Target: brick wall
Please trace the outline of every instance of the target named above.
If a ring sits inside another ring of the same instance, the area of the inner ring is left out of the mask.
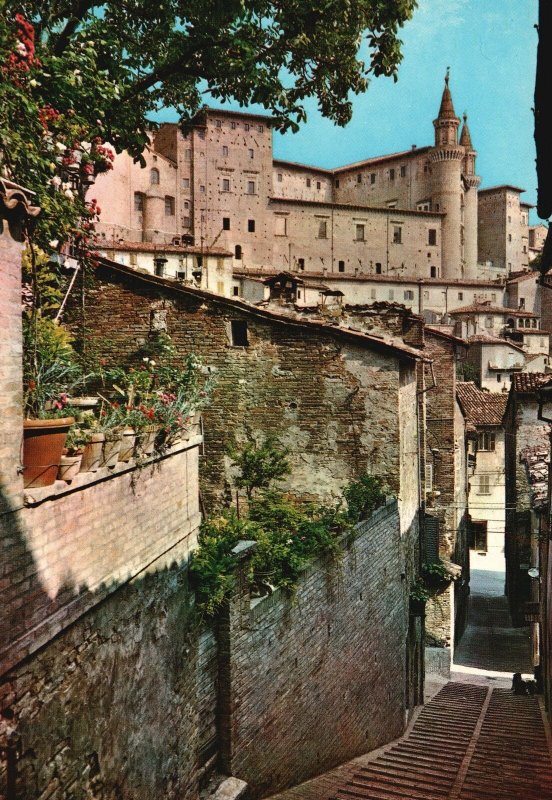
[[[405,722],[405,672],[404,649],[408,623],[397,505],[392,501],[360,526],[359,534],[352,546],[345,546],[341,565],[318,563],[304,573],[293,599],[276,590],[271,596],[251,601],[247,592],[236,591],[222,635],[221,666],[231,697],[223,723],[223,749],[228,770],[251,784],[255,797],[299,782],[401,735]]]

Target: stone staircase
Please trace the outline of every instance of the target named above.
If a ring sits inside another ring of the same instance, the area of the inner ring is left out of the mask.
[[[462,683],[447,683],[422,711],[408,734],[355,771],[351,778],[330,795],[333,800],[512,800],[552,800],[552,762],[548,733],[537,697],[515,696],[510,690],[494,689]]]

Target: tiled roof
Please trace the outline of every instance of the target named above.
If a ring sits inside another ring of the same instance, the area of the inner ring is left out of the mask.
[[[519,393],[536,393],[542,384],[542,379],[550,377],[543,373],[537,372],[525,373],[521,372],[513,374],[513,386],[515,391]]]
[[[512,342],[511,340],[494,336],[489,336],[482,334],[476,334],[467,338],[468,344],[500,345],[507,345],[520,352],[525,352],[522,347]]]
[[[392,209],[386,206],[378,206],[372,205],[325,201],[311,200],[279,196],[270,196],[268,200],[272,203],[279,203],[325,208],[333,208],[339,210],[357,210],[365,212],[377,212],[388,215],[391,213],[396,217],[409,215],[419,217],[441,217],[445,216],[446,212],[440,211],[422,211],[414,209],[402,208],[397,207]]]
[[[529,311],[499,306],[493,306],[482,303],[476,303],[455,309],[448,312],[449,315],[454,315],[470,313],[491,314],[519,317],[537,317],[539,316]]]
[[[425,146],[421,147],[414,147],[408,150],[371,158],[348,164],[340,167],[334,168],[334,173],[342,173],[347,171],[378,164],[379,163],[397,159],[401,159],[410,157],[425,153],[431,149],[430,146]]]
[[[517,283],[522,282],[531,278],[537,279],[539,277],[539,273],[535,271],[525,271],[520,274],[515,274],[507,278],[507,284],[512,283]]]
[[[485,281],[477,279],[470,280],[464,279],[422,278],[415,276],[403,276],[369,273],[360,273],[356,274],[350,273],[326,272],[309,270],[302,273],[302,277],[306,280],[314,278],[340,281],[386,283],[404,284],[428,286],[461,286],[494,289],[502,289],[503,285],[502,279],[495,281]],[[234,268],[234,275],[242,277],[252,276],[265,277],[277,274],[282,271],[272,267],[262,268],[246,268],[242,266]],[[420,214],[427,212],[416,212]]]
[[[550,450],[549,446],[544,445],[526,448],[520,452],[520,462],[525,464],[531,489],[532,497],[532,507],[537,509],[542,508],[546,505],[547,501],[548,487],[548,475],[550,459]]]
[[[501,426],[507,404],[508,394],[485,392],[478,388],[474,382],[457,382],[457,397],[466,419],[474,425],[483,426]]]
[[[513,185],[504,184],[502,185],[497,185],[485,188],[479,190],[479,194],[483,193],[487,193],[506,190],[512,190],[516,192],[523,193],[527,190]]]
[[[202,247],[190,245],[179,245],[164,243],[157,243],[126,241],[119,241],[114,242],[107,238],[104,240],[98,237],[95,242],[95,247],[99,250],[122,252],[134,252],[157,253],[161,256],[165,253],[211,255],[225,257],[230,257],[234,254],[223,248],[210,247],[206,246]]]

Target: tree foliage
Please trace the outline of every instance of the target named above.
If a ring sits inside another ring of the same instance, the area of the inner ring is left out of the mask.
[[[90,0],[28,0],[0,8],[0,65],[3,75],[0,91],[0,154],[4,169],[17,181],[36,191],[44,212],[39,227],[44,242],[69,235],[79,219],[87,219],[86,209],[68,185],[60,191],[57,166],[63,158],[70,158],[75,148],[85,155],[90,170],[109,168],[104,142],[110,142],[118,152],[126,148],[138,160],[148,140],[148,117],[163,107],[174,107],[183,123],[190,121],[203,104],[206,91],[218,100],[236,99],[241,105],[259,104],[272,113],[276,127],[294,129],[305,117],[304,99],[315,96],[322,113],[342,126],[351,118],[351,94],[366,91],[369,75],[395,75],[401,57],[398,30],[412,15],[416,0],[223,0],[116,0],[107,3]],[[365,63],[358,53],[364,39],[368,56]]]

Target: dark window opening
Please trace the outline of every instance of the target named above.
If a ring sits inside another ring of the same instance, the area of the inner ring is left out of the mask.
[[[231,340],[233,346],[245,347],[249,346],[247,325],[247,321],[237,320],[232,320],[230,324],[231,326]]]
[[[429,229],[428,232],[428,244],[431,246],[435,246],[437,243],[437,233],[436,229]]]
[[[223,220],[223,230],[230,230],[230,218],[226,217],[224,217]]]
[[[370,182],[371,184],[375,184],[376,178],[376,174],[374,173],[373,172],[370,176]]]
[[[375,268],[376,274],[382,274],[382,265],[380,262],[376,262]]]
[[[335,187],[338,188],[339,188],[340,184],[340,180],[338,179],[336,179],[335,182]]]
[[[303,258],[298,258],[297,262],[299,271],[300,270],[304,270],[305,266],[305,259]]]
[[[338,271],[340,272],[344,272],[345,270],[345,264],[344,260],[339,260],[338,263]]]
[[[363,175],[359,174],[357,176],[357,183],[360,184],[362,183],[362,176]]]
[[[235,248],[235,259],[240,260],[242,259],[242,248],[240,245],[236,245]]]
[[[469,537],[469,548],[481,552],[487,552],[487,522],[472,521],[470,526]]]
[[[401,177],[405,177],[406,175],[406,168],[405,166],[401,166],[400,169],[400,175]]]
[[[435,266],[431,266],[430,269],[430,277],[435,278],[437,277],[437,269]]]
[[[389,171],[389,178],[391,181],[395,179],[395,169],[393,168],[392,167]]]
[[[248,222],[248,232],[255,232],[255,220],[249,219]]]
[[[239,296],[239,287],[235,286],[234,288],[233,286],[233,295],[235,296]]]

